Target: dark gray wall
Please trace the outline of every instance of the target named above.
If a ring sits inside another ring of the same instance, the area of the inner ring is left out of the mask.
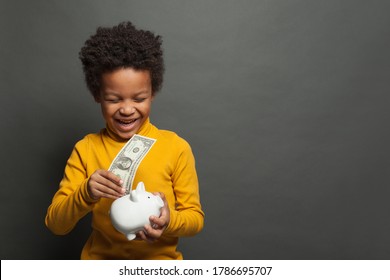
[[[139,27],[152,30],[163,36],[167,69],[164,86],[153,107],[152,122],[161,128],[174,130],[191,143],[197,160],[202,202],[206,215],[204,231],[195,237],[182,239],[181,247],[187,259],[390,259],[389,189],[390,177],[389,145],[390,95],[390,1],[327,0],[187,1],[1,1],[0,7],[1,177],[0,200],[1,224],[1,259],[77,259],[89,232],[89,218],[81,222],[70,235],[59,237],[52,234],[43,226],[46,210],[62,176],[63,168],[75,142],[88,133],[97,131],[104,125],[99,109],[85,88],[77,51],[99,25],[113,25],[125,20],[131,20]]]

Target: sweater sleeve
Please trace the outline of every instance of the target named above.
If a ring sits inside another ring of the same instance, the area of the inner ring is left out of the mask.
[[[199,191],[198,180],[195,165],[195,160],[191,149],[188,143],[181,138],[180,149],[175,169],[172,176],[173,188],[176,197],[175,208],[170,210],[170,222],[164,234],[168,236],[190,236],[196,234],[202,230],[204,222],[204,214],[201,208]]]
[[[88,179],[86,169],[86,159],[88,152],[88,138],[85,138],[76,144],[66,165],[63,178],[58,189],[53,198],[52,202],[47,211],[45,222],[46,226],[54,233],[60,235],[64,235],[71,231],[79,220],[92,210],[95,202],[89,195],[87,191],[87,185]]]

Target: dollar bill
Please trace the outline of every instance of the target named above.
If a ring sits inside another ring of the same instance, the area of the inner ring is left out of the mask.
[[[126,194],[129,194],[130,190],[131,190],[134,178],[139,165],[143,159],[152,147],[156,140],[156,139],[151,138],[135,134],[125,145],[116,156],[108,169],[123,180],[123,185],[126,189]]]

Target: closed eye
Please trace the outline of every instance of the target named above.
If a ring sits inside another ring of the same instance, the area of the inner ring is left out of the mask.
[[[107,102],[112,103],[116,103],[120,102],[120,98],[118,98],[114,96],[108,96],[104,98],[104,101]]]
[[[104,101],[111,103],[117,103],[121,100],[114,99],[116,100],[112,99],[107,99]]]
[[[137,98],[133,100],[137,103],[141,103],[147,99],[145,98]]]

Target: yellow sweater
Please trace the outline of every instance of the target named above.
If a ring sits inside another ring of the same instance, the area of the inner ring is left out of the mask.
[[[133,182],[134,187],[142,180],[148,192],[164,192],[170,208],[170,222],[160,239],[152,243],[137,240],[129,241],[112,226],[108,213],[113,200],[103,198],[97,201],[92,199],[87,192],[87,182],[90,176],[98,169],[108,169],[112,161],[126,142],[118,142],[108,129],[103,129],[100,133],[88,135],[76,144],[68,161],[65,169],[64,176],[48,210],[45,221],[47,227],[55,234],[64,235],[71,231],[81,218],[92,211],[92,232],[81,253],[81,259],[183,259],[182,254],[176,250],[179,236],[190,236],[199,232],[203,227],[204,214],[200,204],[197,175],[195,168],[195,161],[189,144],[173,132],[158,129],[150,123],[148,118],[137,133],[157,140],[139,166]]]

